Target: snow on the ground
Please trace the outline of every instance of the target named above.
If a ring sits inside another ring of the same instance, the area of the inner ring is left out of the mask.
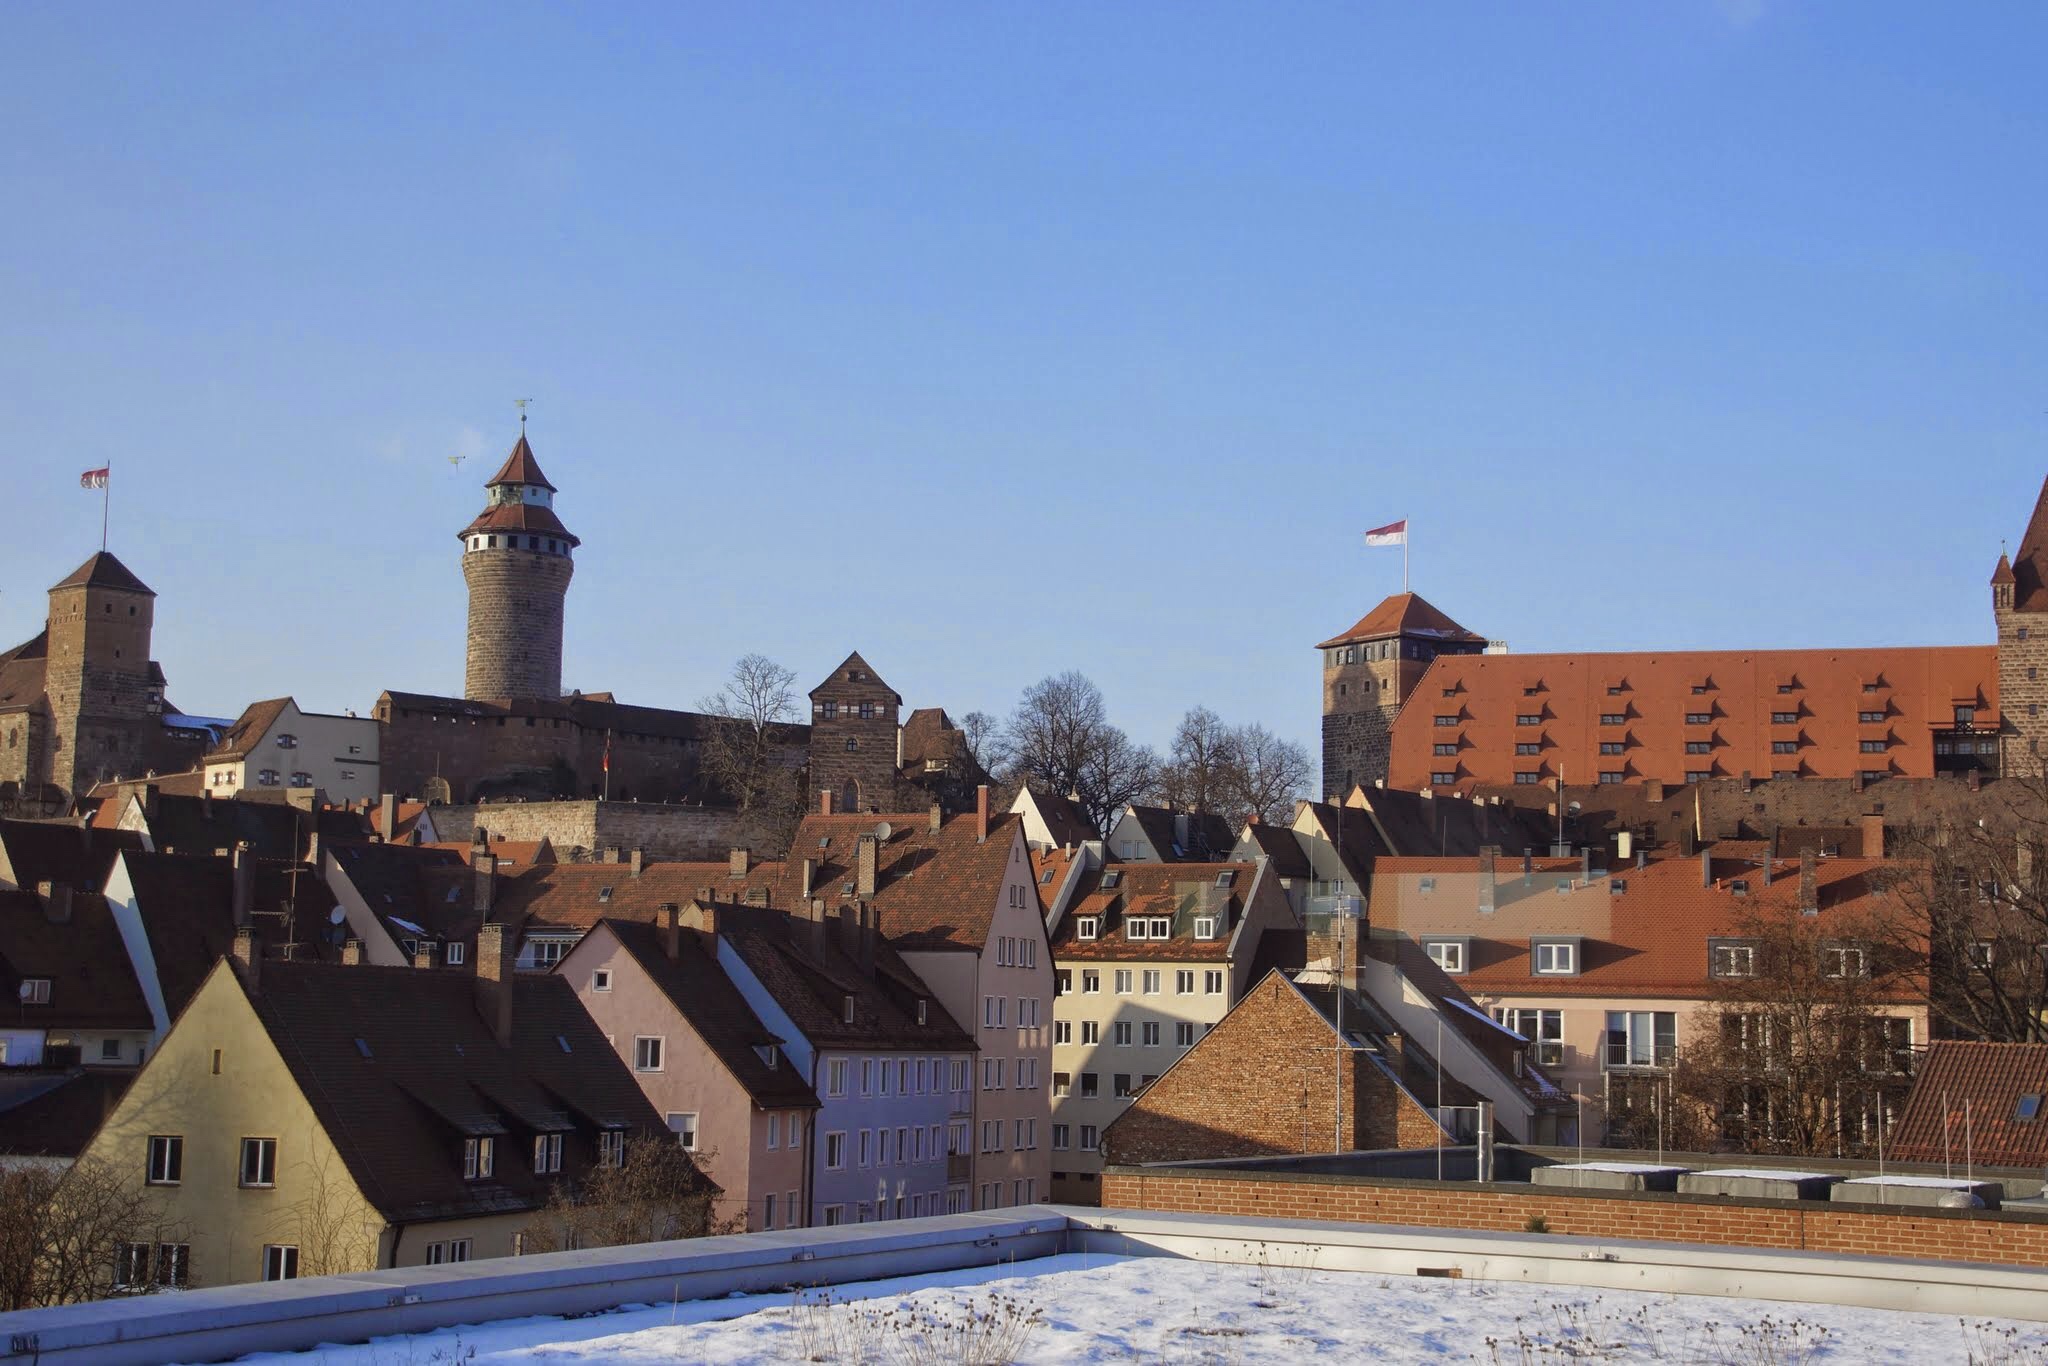
[[[1315,1352],[1335,1361],[1418,1362],[1653,1361],[1676,1363],[1885,1363],[2048,1362],[2048,1324],[1748,1300],[1322,1271],[1276,1255],[1266,1265],[1072,1254],[998,1267],[907,1277],[803,1292],[634,1308],[577,1319],[527,1318],[285,1355],[243,1358],[267,1366],[393,1366],[426,1363],[740,1363],[1002,1360],[1030,1363],[1171,1363],[1176,1366],[1297,1366]],[[1007,1327],[1020,1335],[1009,1345],[946,1336],[976,1317],[999,1335]],[[918,1331],[940,1337],[938,1351],[910,1351]]]
[[[1826,1179],[1827,1174],[1778,1169],[1716,1168],[1698,1171],[1694,1175],[1703,1176],[1766,1180],[1800,1181]]]
[[[1881,1185],[1885,1186],[1954,1189],[1965,1189],[1985,1183],[1958,1178],[1940,1178],[1928,1176],[1886,1175],[1852,1178],[1842,1183],[1852,1185]]]
[[[1609,1173],[1632,1174],[1652,1174],[1672,1172],[1688,1173],[1692,1170],[1688,1167],[1659,1164],[1591,1161],[1585,1162],[1551,1164],[1554,1170],[1578,1170]]]

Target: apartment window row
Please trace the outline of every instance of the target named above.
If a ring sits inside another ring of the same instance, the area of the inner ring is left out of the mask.
[[[864,1128],[852,1131],[852,1157],[856,1167],[867,1168],[928,1162],[947,1155],[946,1125],[935,1123],[929,1125]],[[837,1131],[827,1135],[826,1166],[832,1170],[845,1170],[847,1155],[846,1133]]]
[[[856,1094],[862,1097],[959,1093],[969,1090],[969,1073],[967,1060],[941,1057],[832,1057],[825,1061],[826,1095],[830,1098],[842,1098]],[[1038,1002],[1032,999],[1030,1017],[1036,1024]]]
[[[985,996],[982,1026],[986,1029],[1003,1029],[1009,1027],[1009,998],[998,996]],[[1016,997],[1015,1026],[1021,1030],[1040,1027],[1041,1000],[1034,997]]]
[[[1529,943],[1530,973],[1541,976],[1576,976],[1582,968],[1581,939],[1575,936],[1532,937]],[[1422,942],[1425,955],[1446,974],[1461,975],[1471,970],[1472,938],[1464,936],[1425,938]]]
[[[1034,939],[1018,936],[999,936],[997,942],[997,966],[1011,966],[1029,968],[1036,968],[1038,942]],[[1014,885],[1010,888],[1013,906],[1021,906],[1025,904],[1019,897],[1031,895],[1027,889]]]

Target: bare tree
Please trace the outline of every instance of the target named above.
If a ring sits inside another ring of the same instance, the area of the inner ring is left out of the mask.
[[[375,1269],[378,1264],[383,1221],[361,1198],[331,1150],[300,1164],[301,1179],[296,1186],[306,1193],[284,1213],[280,1241],[290,1241],[300,1248],[298,1274],[308,1277]]]
[[[102,1298],[120,1289],[140,1293],[159,1287],[151,1268],[163,1259],[165,1248],[186,1242],[180,1227],[169,1222],[150,1192],[97,1159],[85,1158],[63,1171],[37,1166],[19,1167],[0,1175],[0,1309],[13,1310]]]
[[[1235,761],[1228,793],[1234,804],[1233,820],[1254,813],[1263,823],[1284,823],[1292,818],[1295,800],[1305,795],[1313,767],[1308,753],[1300,744],[1280,738],[1256,722],[1232,732],[1232,752]]]
[[[1893,954],[1877,941],[1872,922],[1804,914],[1792,907],[1752,910],[1741,919],[1732,935],[1714,947],[1715,991],[1713,1002],[1672,1077],[1675,1090],[1718,1124],[1719,1140],[1747,1151],[1815,1155],[1860,1155],[1874,1149],[1877,1134],[1911,1087],[1911,1022],[1897,1007],[1918,998],[1920,987],[1914,963]]]
[[[715,1221],[712,1211],[718,1192],[686,1150],[665,1134],[629,1138],[622,1164],[593,1166],[579,1181],[557,1183],[547,1204],[535,1213],[522,1231],[521,1248],[527,1253],[663,1241],[739,1231],[745,1221]]]
[[[1158,768],[1157,797],[1164,805],[1187,812],[1216,812],[1228,805],[1238,784],[1240,764],[1237,734],[1207,707],[1198,705],[1187,712],[1177,728],[1167,758]]]
[[[1133,743],[1123,731],[1109,722],[1101,692],[1083,673],[1070,671],[1043,679],[1028,687],[1004,727],[1001,739],[1008,757],[1007,778],[1042,792],[1073,795],[1098,829],[1106,830],[1113,815],[1127,803],[1149,794],[1156,787],[1158,759],[1150,749]]]
[[[1123,807],[1147,794],[1156,786],[1158,761],[1154,751],[1130,740],[1123,731],[1111,725],[1103,729],[1087,753],[1076,791],[1079,806],[1102,832],[1106,833]]]
[[[724,687],[700,704],[711,720],[701,746],[700,763],[705,776],[741,811],[740,834],[768,847],[783,843],[801,815],[805,792],[794,767],[782,757],[791,738],[781,732],[797,716],[794,672],[755,652],[738,659]]]
[[[1006,766],[998,720],[987,713],[977,710],[965,714],[960,720],[959,725],[965,745],[974,762],[983,772],[993,775]]]

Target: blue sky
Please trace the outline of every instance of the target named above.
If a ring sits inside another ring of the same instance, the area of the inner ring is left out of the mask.
[[[1989,570],[2048,473],[2046,8],[1677,0],[1559,5],[8,6],[0,12],[0,639],[36,631],[48,586],[97,546],[99,506],[76,472],[113,462],[113,549],[160,593],[156,649],[181,707],[225,715],[264,695],[363,710],[382,688],[460,691],[464,603],[455,542],[531,396],[531,439],[584,546],[570,600],[565,683],[657,705],[693,706],[742,652],[762,650],[813,682],[855,647],[913,704],[1006,712],[1025,683],[1066,667],[1091,674],[1134,736],[1160,745],[1190,703],[1312,742],[1318,722],[1315,644],[1400,585],[1400,553],[1361,547],[1365,527],[1412,518],[1414,586],[1465,624],[1525,650],[1987,642]]]

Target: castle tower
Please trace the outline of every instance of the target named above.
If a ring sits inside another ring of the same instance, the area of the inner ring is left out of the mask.
[[[1322,789],[1326,800],[1339,800],[1355,786],[1382,780],[1388,775],[1393,721],[1437,654],[1482,654],[1487,641],[1462,627],[1414,593],[1403,593],[1384,600],[1350,629],[1316,647],[1322,655]]]
[[[116,774],[135,775],[144,770],[163,709],[163,678],[150,656],[154,593],[111,554],[102,550],[50,590],[44,692],[50,714],[49,781],[76,797],[96,782]]]
[[[464,575],[469,592],[465,694],[468,699],[555,698],[560,697],[564,598],[573,573],[572,551],[581,542],[565,529],[551,508],[555,490],[539,468],[523,432],[507,460],[487,484],[487,508],[461,532]]]
[[[898,769],[898,719],[901,699],[855,651],[809,694],[813,709],[809,761],[810,803],[817,810],[821,793],[831,791],[836,811],[888,810],[897,805],[895,781]]]
[[[2048,481],[2044,484],[2017,552],[2010,560],[2001,553],[1991,583],[1997,638],[2001,743],[2000,768],[2005,773],[2039,773],[2048,756]]]

